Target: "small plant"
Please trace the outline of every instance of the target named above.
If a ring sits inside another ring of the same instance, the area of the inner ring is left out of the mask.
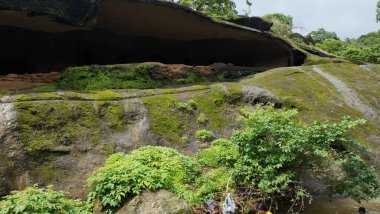
[[[213,137],[213,132],[208,130],[203,129],[201,130],[196,131],[196,133],[195,134],[197,139],[203,141],[201,142],[205,142],[211,140]]]
[[[181,139],[181,141],[184,145],[185,144],[189,143],[189,138],[187,136],[183,136]]]
[[[38,185],[33,187],[29,187],[22,191],[14,191],[11,195],[5,196],[3,201],[0,201],[0,214],[12,214],[35,213],[62,213],[75,214],[79,213],[84,214],[88,214],[92,213],[92,211],[89,204],[86,203],[79,200],[67,199],[63,192],[58,192],[53,190],[51,186],[47,187],[46,189],[42,188],[38,188]]]
[[[214,168],[219,167],[233,167],[234,165],[237,161],[239,156],[238,147],[230,141],[226,139],[217,139],[211,143],[212,145],[211,147],[203,150],[199,152],[194,155],[195,159],[202,165],[208,167]]]
[[[204,125],[208,123],[208,119],[204,113],[202,113],[198,116],[197,121],[199,124],[203,124]]]
[[[175,102],[174,104],[177,109],[184,112],[188,113],[192,113],[193,111],[193,109],[188,103],[184,102]]]
[[[173,149],[169,148],[147,146],[134,151],[127,155],[120,153],[115,154],[110,156],[106,162],[104,167],[100,168],[88,181],[88,185],[92,188],[88,196],[89,201],[94,201],[99,199],[102,207],[110,211],[118,208],[121,204],[125,200],[139,194],[145,189],[155,190],[156,189],[167,189],[175,193],[182,198],[190,200],[192,191],[188,188],[189,183],[193,180],[199,168],[196,162],[189,157],[185,156]]]
[[[177,109],[184,112],[189,113],[193,113],[197,108],[197,106],[194,100],[190,100],[189,102],[175,102],[174,104]]]
[[[191,107],[192,108],[195,110],[197,109],[197,103],[192,99],[191,98],[188,102],[188,103]]]

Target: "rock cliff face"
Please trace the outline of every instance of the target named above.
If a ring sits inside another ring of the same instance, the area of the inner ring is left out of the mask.
[[[159,1],[107,0],[54,1],[46,0],[18,1],[0,0],[0,44],[2,48],[0,55],[0,73],[25,73],[59,71],[67,67],[76,65],[130,63],[153,61],[172,64],[207,65],[218,62],[231,63],[241,66],[277,67],[302,64],[306,56],[283,40],[256,29],[220,20],[216,20],[181,6],[168,2]]]
[[[374,149],[375,153],[379,150],[380,136],[378,120],[380,96],[379,89],[380,68],[371,66],[363,67],[351,64],[328,64],[316,66],[323,72],[345,83],[345,86],[357,94],[353,98],[364,104],[368,111],[350,104],[331,81],[308,66],[293,68],[280,68],[253,75],[236,82],[196,85],[184,87],[142,90],[131,90],[76,92],[27,93],[0,97],[0,195],[6,195],[12,190],[21,189],[38,182],[41,186],[52,184],[58,189],[64,190],[73,196],[85,198],[87,191],[85,187],[86,180],[104,161],[111,154],[115,152],[127,153],[144,145],[154,145],[174,147],[187,154],[191,154],[205,147],[207,143],[198,142],[194,133],[201,128],[211,130],[216,138],[223,137],[230,137],[233,130],[240,127],[236,120],[242,107],[250,108],[257,103],[273,103],[278,107],[294,107],[300,110],[300,118],[307,121],[318,120],[337,120],[346,115],[350,115],[356,118],[364,118],[368,120],[367,125],[359,128],[355,134],[359,140]],[[196,108],[186,112],[180,107],[189,103],[196,103]],[[198,118],[202,113],[207,119],[207,123],[199,123]],[[376,162],[379,156],[375,154],[371,158]],[[377,115],[367,114],[371,112]]]

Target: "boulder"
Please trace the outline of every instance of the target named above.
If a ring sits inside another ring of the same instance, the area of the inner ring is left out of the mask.
[[[165,190],[160,190],[156,192],[149,191],[145,191],[142,195],[137,196],[130,201],[117,212],[117,214],[132,214],[130,213],[137,214],[188,214],[193,213],[191,208],[184,200],[180,199],[173,193],[169,192]]]

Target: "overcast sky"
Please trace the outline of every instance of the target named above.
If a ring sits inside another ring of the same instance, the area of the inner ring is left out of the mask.
[[[376,23],[375,19],[376,15],[376,6],[377,0],[252,0],[253,4],[251,12],[251,16],[261,16],[270,13],[274,13],[278,12],[293,16],[294,26],[303,28],[295,31],[305,34],[316,29],[323,27],[327,30],[336,32],[341,39],[348,38],[354,38],[372,31],[376,31],[380,29],[380,23]],[[248,7],[245,5],[246,0],[235,0],[239,13]]]

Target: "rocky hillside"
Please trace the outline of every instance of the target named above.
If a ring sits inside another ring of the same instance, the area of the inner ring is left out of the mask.
[[[357,129],[353,136],[378,154],[380,139],[380,95],[379,91],[380,67],[375,65],[363,66],[347,63],[310,66],[279,68],[248,76],[237,81],[217,83],[206,83],[157,89],[145,89],[107,90],[80,92],[61,90],[46,92],[20,92],[1,96],[0,104],[0,195],[7,195],[12,190],[19,190],[37,183],[41,186],[53,184],[55,189],[64,190],[74,197],[85,198],[88,192],[85,184],[88,177],[101,166],[109,155],[116,152],[128,153],[145,145],[159,145],[173,147],[187,154],[191,154],[203,148],[208,147],[208,143],[198,138],[195,134],[196,130],[206,129],[212,131],[214,138],[229,138],[233,130],[239,127],[236,121],[240,115],[241,109],[249,108],[258,103],[275,103],[276,107],[298,108],[300,112],[300,120],[308,121],[317,120],[329,120],[336,121],[345,115],[368,120],[367,124]],[[374,161],[380,156],[373,156]]]

